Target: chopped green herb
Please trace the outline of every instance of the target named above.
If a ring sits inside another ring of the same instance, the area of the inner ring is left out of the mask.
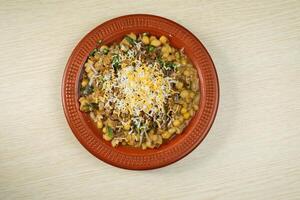
[[[117,71],[120,67],[120,59],[119,55],[115,55],[113,56],[112,65],[115,71]]]
[[[83,105],[81,110],[85,112],[90,112],[95,110],[98,109],[98,104],[93,102],[92,103],[88,103],[84,105]]]
[[[169,62],[169,61],[165,63],[165,67],[168,69],[172,69],[176,68],[176,64],[172,62]]]
[[[92,93],[94,88],[92,87],[94,86],[87,85],[86,87],[82,87],[80,90],[81,94],[85,96],[86,96]]]
[[[155,47],[152,45],[148,45],[146,48],[147,51],[149,52],[153,52],[154,51],[156,47]]]
[[[109,51],[109,49],[105,48],[103,51],[104,54],[107,55]]]
[[[160,57],[157,59],[161,67],[164,67],[164,63],[162,59]]]
[[[113,138],[113,129],[109,126],[108,125],[107,130],[108,130],[107,135],[111,138]]]
[[[95,49],[92,49],[94,50],[90,52],[89,56],[94,56],[95,53],[99,51],[98,50],[96,47]]]
[[[131,37],[127,36],[125,36],[125,38],[128,42],[130,45],[134,45],[135,43],[135,42]]]

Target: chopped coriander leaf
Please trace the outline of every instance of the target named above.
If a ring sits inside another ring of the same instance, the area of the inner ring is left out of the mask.
[[[94,88],[92,87],[94,86],[87,85],[86,87],[82,87],[80,90],[81,94],[85,96],[86,96],[92,93]]]
[[[107,128],[108,133],[107,131],[107,135],[111,138],[113,138],[113,130],[109,125]]]
[[[120,67],[120,59],[119,55],[114,55],[112,61],[112,65],[115,71],[117,71]]]
[[[153,46],[153,45],[150,45],[146,46],[147,53],[148,52],[153,52],[154,51],[156,47]]]
[[[176,64],[172,62],[169,62],[169,61],[165,63],[166,68],[168,69],[172,69],[176,68]]]
[[[90,52],[89,56],[94,56],[95,53],[99,51],[98,50],[96,47],[95,49],[92,49],[94,50]]]
[[[105,48],[103,51],[104,54],[107,55],[109,51],[109,49]]]
[[[82,106],[81,110],[85,112],[90,112],[95,110],[98,109],[98,104],[93,102],[92,103],[88,103]]]
[[[135,42],[131,37],[127,36],[125,36],[125,38],[128,42],[130,45],[134,45],[135,43]]]

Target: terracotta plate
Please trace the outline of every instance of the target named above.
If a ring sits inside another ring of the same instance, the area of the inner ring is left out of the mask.
[[[207,51],[201,43],[192,33],[182,26],[170,20],[161,17],[150,15],[139,14],[119,17],[108,21],[95,28],[82,39],[73,51],[67,63],[62,82],[62,97],[64,112],[70,127],[77,138],[84,147],[96,157],[112,165],[123,168],[130,169],[152,169],[168,165],[182,158],[198,146],[207,134],[214,120],[217,110],[219,98],[219,91],[217,75],[213,62]],[[185,129],[182,134],[177,136],[169,142],[164,144],[159,149],[150,149],[144,150],[120,146],[116,148],[111,147],[111,144],[103,140],[101,135],[87,114],[80,112],[79,107],[79,84],[83,69],[83,65],[91,51],[96,47],[97,43],[100,39],[106,44],[121,40],[122,36],[131,32],[137,33],[144,32],[148,32],[155,35],[164,35],[169,36],[170,42],[174,47],[179,48],[184,47],[186,53],[197,69],[200,80],[200,89],[201,95],[199,109],[189,124]]]

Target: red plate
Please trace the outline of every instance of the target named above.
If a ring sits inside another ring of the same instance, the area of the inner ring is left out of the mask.
[[[215,68],[211,58],[206,50],[199,40],[189,31],[180,25],[170,20],[161,17],[150,15],[139,14],[123,16],[110,20],[98,26],[84,37],[79,43],[73,51],[67,63],[62,82],[62,101],[65,114],[70,127],[77,138],[84,147],[96,157],[112,165],[123,168],[130,169],[152,169],[168,165],[184,157],[200,144],[207,134],[214,120],[217,110],[219,98],[219,91],[218,80]],[[122,36],[131,32],[137,33],[148,32],[155,35],[165,35],[169,37],[171,45],[177,48],[184,48],[186,53],[197,69],[200,80],[200,89],[201,95],[199,108],[200,108],[182,134],[177,136],[157,149],[151,149],[143,150],[136,148],[131,148],[122,146],[115,148],[111,147],[110,143],[103,140],[101,135],[96,127],[87,114],[80,112],[79,107],[79,84],[84,64],[89,54],[97,46],[97,41],[101,40],[106,44],[121,40]]]

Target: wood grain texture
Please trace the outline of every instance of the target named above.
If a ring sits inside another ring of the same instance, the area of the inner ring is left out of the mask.
[[[94,1],[8,1],[0,0],[0,44],[1,48],[0,101],[1,105],[0,122],[0,199],[140,199],[290,199],[300,199],[300,78],[300,1],[295,0],[281,1],[277,0],[247,1],[230,0],[196,1],[147,1]],[[99,24],[114,17],[133,13],[146,13],[160,15],[178,22],[193,32],[205,45],[213,58],[219,74],[221,95],[218,115],[209,135],[199,147],[183,160],[165,168],[149,171],[128,171],[112,167],[96,159],[81,146],[71,132],[65,120],[61,105],[60,88],[63,71],[69,55],[77,43],[86,33]]]

